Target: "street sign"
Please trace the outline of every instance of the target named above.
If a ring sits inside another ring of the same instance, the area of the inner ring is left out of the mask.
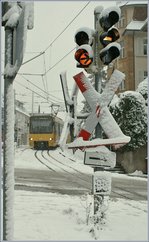
[[[105,195],[109,196],[111,192],[111,176],[110,172],[102,171],[98,171],[94,172],[94,174],[92,178],[93,180],[93,194],[97,194],[107,196]]]
[[[98,147],[98,149],[90,149],[85,151],[84,154],[84,163],[85,165],[89,165],[93,167],[102,167],[107,168],[109,167],[114,168],[116,164],[116,153],[111,151],[107,148],[105,146],[103,147]]]
[[[124,78],[125,76],[121,71],[115,70],[112,74],[110,79],[105,88],[102,94],[99,94],[94,88],[89,80],[84,74],[83,72],[82,72],[78,74],[73,77],[78,86],[86,100],[90,106],[92,110],[91,114],[87,118],[85,123],[78,136],[84,138],[82,139],[88,141],[91,135],[98,123],[100,123],[101,126],[106,135],[109,139],[115,139],[113,138],[120,139],[120,142],[116,140],[116,143],[124,143],[124,144],[129,142],[130,141],[130,137],[124,135],[119,126],[116,122],[109,110],[107,106],[112,99],[117,88]],[[115,140],[111,143],[111,141],[107,140],[108,143],[112,144],[115,144]],[[83,144],[84,146],[88,143],[84,144],[86,143]],[[121,138],[123,141],[121,142]],[[100,142],[99,145],[101,145]]]

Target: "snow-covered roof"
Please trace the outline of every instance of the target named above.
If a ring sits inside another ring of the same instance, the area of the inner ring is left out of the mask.
[[[127,25],[126,30],[141,30],[145,24],[147,22],[145,21],[132,21]]]
[[[27,112],[23,110],[18,107],[16,107],[15,110],[21,113],[26,116],[30,117],[29,113],[27,113]]]
[[[135,5],[139,5],[148,4],[148,1],[120,1],[118,2],[117,3],[117,4],[119,7],[124,6]]]
[[[123,31],[123,36],[125,32],[128,31],[141,31],[142,30],[143,32],[143,28],[147,25],[147,19],[144,21],[136,21],[132,20],[127,26],[125,29],[124,33]]]

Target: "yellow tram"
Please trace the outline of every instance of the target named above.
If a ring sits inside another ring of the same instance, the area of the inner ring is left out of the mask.
[[[57,147],[59,141],[63,126],[63,120],[51,114],[34,114],[30,116],[29,133],[29,146],[35,149],[48,149]]]

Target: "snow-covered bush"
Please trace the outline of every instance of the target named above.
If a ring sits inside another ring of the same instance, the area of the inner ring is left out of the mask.
[[[144,98],[146,103],[146,107],[148,104],[148,78],[144,79],[138,86],[138,87],[136,91],[140,93]]]
[[[146,144],[147,142],[147,114],[146,110],[145,101],[143,97],[139,92],[133,91],[126,91],[126,92],[119,94],[119,98],[117,103],[116,101],[113,105],[110,105],[110,110],[113,116],[120,127],[124,134],[129,136],[131,137],[131,141],[126,145],[121,148],[120,149],[121,152],[134,150]]]

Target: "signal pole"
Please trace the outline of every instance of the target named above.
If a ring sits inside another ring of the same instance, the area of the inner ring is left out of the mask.
[[[103,9],[103,7],[101,6],[99,6],[95,8],[94,13],[94,27],[96,32],[95,35],[95,41],[94,52],[94,56],[95,66],[97,66],[98,70],[97,74],[96,72],[95,75],[95,90],[100,93],[101,93],[101,84],[102,80],[101,69],[101,64],[99,58],[99,31],[100,33],[99,28],[99,17]],[[99,124],[98,124],[95,129],[95,137],[97,138],[101,137],[101,128]]]
[[[114,137],[119,137],[119,134],[122,133],[119,127],[111,115],[107,106],[109,103],[108,99],[110,94],[111,100],[115,91],[116,91],[117,84],[115,83],[115,79],[121,82],[123,77],[122,73],[114,73],[109,81],[105,90],[102,92],[101,88],[102,82],[102,69],[103,65],[108,65],[116,58],[120,55],[120,44],[114,43],[120,36],[117,28],[113,27],[119,20],[121,12],[119,7],[114,6],[103,10],[103,6],[97,6],[94,11],[94,30],[89,29],[85,27],[77,30],[75,37],[75,41],[77,45],[77,49],[75,53],[75,58],[77,62],[77,67],[83,68],[89,73],[94,74],[95,86],[95,91],[89,81],[82,72],[78,74],[73,77],[78,86],[88,103],[89,103],[92,110],[91,114],[88,117],[78,136],[83,138],[84,142],[84,146],[87,148],[85,141],[89,140],[94,129],[96,138],[101,138],[103,129],[107,137],[111,138],[111,122],[116,125],[116,132],[118,131],[118,135],[113,133]],[[102,211],[99,211],[103,204],[104,198],[105,195],[109,195],[110,193],[111,182],[109,178],[109,174],[106,174],[104,167],[107,165],[105,164],[99,165],[100,161],[91,163],[94,167],[93,185],[94,203],[94,215],[97,215],[97,221],[100,217],[98,219],[98,211],[101,212],[101,216],[103,215]],[[104,110],[108,119],[108,125],[104,129],[105,123],[103,119],[105,116],[100,110]],[[68,147],[74,148],[83,147],[83,146],[76,146],[74,144]],[[84,163],[86,164],[87,159],[84,155]],[[99,96],[103,98],[103,104],[100,100]],[[103,97],[106,89],[106,93],[104,99]],[[107,154],[107,151],[104,151],[105,155]],[[102,157],[98,160],[104,160]],[[108,135],[107,129],[110,131]],[[94,142],[93,143],[91,139],[92,147]],[[101,119],[98,118],[100,114]],[[102,124],[101,120],[104,122]],[[125,143],[129,142],[129,138],[127,142]],[[101,95],[97,94],[100,93]],[[110,92],[112,95],[111,97]]]
[[[102,82],[101,67],[102,69],[101,62],[99,56],[99,21],[99,17],[103,9],[103,7],[101,6],[99,6],[94,9],[94,27],[96,32],[95,33],[94,53],[94,62],[95,66],[97,66],[98,71],[99,72],[95,73],[94,79],[95,77],[95,90],[100,93],[101,93],[101,86]],[[102,202],[103,196],[95,194],[94,195],[94,215],[96,214],[99,209],[99,206]],[[97,138],[101,138],[102,134],[102,130],[100,124],[98,123],[95,129],[95,137]],[[94,176],[96,171],[100,171],[104,169],[100,167],[94,167]]]

